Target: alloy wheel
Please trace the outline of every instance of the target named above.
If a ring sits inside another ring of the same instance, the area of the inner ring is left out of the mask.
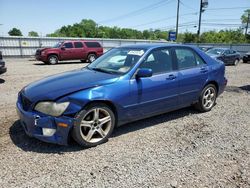
[[[212,108],[215,102],[216,98],[216,92],[214,88],[212,87],[208,87],[205,91],[203,95],[202,102],[202,106],[203,104],[204,108],[208,109]]]
[[[99,142],[107,136],[112,126],[111,116],[108,111],[103,108],[94,108],[90,110],[89,110],[82,119],[81,123],[80,124],[80,134],[83,140],[90,143],[95,143]]]

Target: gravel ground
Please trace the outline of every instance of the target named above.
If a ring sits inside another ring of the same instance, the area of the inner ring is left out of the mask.
[[[110,141],[91,149],[83,149],[73,142],[67,147],[44,143],[26,136],[20,126],[15,111],[15,104],[17,93],[25,85],[48,75],[82,67],[84,64],[76,62],[71,64],[66,63],[53,66],[43,65],[28,59],[6,59],[8,70],[6,74],[0,76],[0,187],[112,187],[250,187],[250,75],[250,64],[241,64],[237,67],[231,66],[226,67],[226,73],[229,80],[227,88],[223,95],[218,98],[217,104],[211,112],[205,113],[197,113],[191,107],[126,125],[116,129]]]

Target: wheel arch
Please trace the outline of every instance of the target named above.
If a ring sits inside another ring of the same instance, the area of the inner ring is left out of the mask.
[[[93,54],[97,56],[97,53],[95,51],[91,51],[87,53],[89,54],[86,56],[90,56],[88,55]]]
[[[83,107],[85,108],[92,105],[97,104],[104,104],[111,108],[111,109],[113,112],[115,116],[115,126],[117,126],[118,122],[118,117],[119,119],[118,115],[117,108],[114,103],[108,100],[92,100],[94,101],[90,101]]]
[[[211,84],[215,86],[216,87],[216,91],[218,95],[219,89],[219,85],[216,81],[212,80],[213,81],[209,81],[204,85],[203,90],[207,85]]]
[[[59,61],[60,56],[59,58],[59,54],[55,53],[50,53],[48,54],[47,55],[47,62],[49,57],[49,56],[53,55],[57,56],[57,57]]]

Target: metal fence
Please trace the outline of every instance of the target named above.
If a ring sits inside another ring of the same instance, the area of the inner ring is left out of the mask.
[[[36,49],[46,47],[50,47],[57,43],[58,42],[66,40],[77,40],[82,39],[99,41],[101,43],[105,50],[107,50],[114,47],[133,44],[150,43],[168,43],[167,41],[147,40],[124,39],[103,39],[81,38],[64,38],[42,37],[17,37],[3,36],[5,37],[0,37],[0,49],[5,57],[22,57],[33,56],[35,53]],[[203,46],[220,47],[229,48],[238,51],[242,53],[245,53],[250,51],[250,44],[206,44],[198,43],[200,44],[191,43],[188,45]]]
[[[230,44],[214,43],[190,43],[187,45],[192,45],[200,47],[212,47],[227,48],[240,52],[242,54],[246,54],[244,53],[250,52],[250,44]]]
[[[166,43],[166,41],[143,40],[119,39],[103,39],[81,38],[63,38],[45,37],[39,38],[41,37],[0,37],[0,49],[5,57],[22,57],[33,56],[38,48],[41,48],[50,47],[54,45],[58,42],[68,40],[77,40],[82,39],[99,41],[102,45],[104,47],[105,51],[111,48],[112,48],[125,45],[135,44],[150,43]]]

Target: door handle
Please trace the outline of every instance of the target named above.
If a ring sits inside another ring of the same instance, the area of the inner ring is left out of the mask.
[[[172,74],[170,75],[165,79],[169,80],[173,80],[177,78],[178,77]]]

